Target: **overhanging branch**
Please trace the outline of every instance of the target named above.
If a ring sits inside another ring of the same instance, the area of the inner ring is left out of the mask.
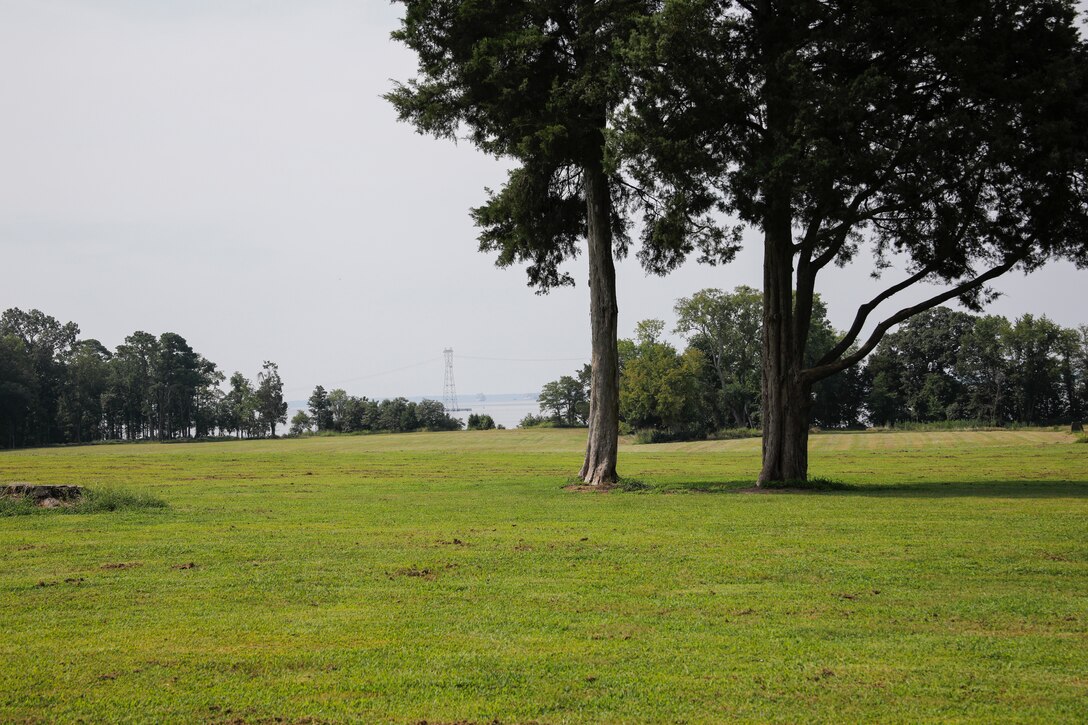
[[[904,280],[886,289],[867,303],[860,306],[851,328],[837,344],[816,363],[814,367],[817,368],[836,361],[841,355],[847,351],[860,334],[862,329],[870,314],[883,302],[891,297],[925,278],[931,271],[931,267],[927,266]]]
[[[903,309],[881,322],[861,347],[852,354],[835,361],[819,364],[802,372],[803,381],[812,384],[852,366],[861,360],[873,350],[890,328],[917,314],[973,291],[1010,270],[1027,256],[1026,250],[1013,255],[1000,265],[993,268],[971,280],[932,297],[920,303]]]

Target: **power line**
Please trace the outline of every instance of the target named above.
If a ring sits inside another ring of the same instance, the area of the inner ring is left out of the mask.
[[[358,376],[322,383],[322,385],[332,386],[372,379],[432,364],[439,362],[435,357],[422,361],[390,369]],[[509,358],[465,355],[457,354],[457,358],[468,360],[516,363],[543,363],[566,362],[586,362],[587,357],[559,358]],[[302,388],[290,389],[287,394],[291,395],[300,392],[304,392]]]
[[[537,359],[515,358],[505,358],[459,355],[456,356],[462,359],[471,360],[509,362],[542,363],[545,362],[582,362],[586,361],[586,357],[568,358],[543,358]]]

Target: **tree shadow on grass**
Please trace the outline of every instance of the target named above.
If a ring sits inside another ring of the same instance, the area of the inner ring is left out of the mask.
[[[1044,481],[1019,480],[957,482],[900,482],[896,483],[852,484],[821,480],[812,481],[800,487],[756,489],[751,480],[738,481],[710,482],[705,481],[659,483],[645,482],[640,490],[648,493],[679,494],[683,493],[704,494],[764,495],[768,496],[801,495],[930,498],[971,497],[988,498],[1034,498],[1045,499],[1068,498],[1088,498],[1088,480]]]

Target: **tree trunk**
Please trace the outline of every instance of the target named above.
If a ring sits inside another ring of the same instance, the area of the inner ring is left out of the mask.
[[[618,311],[615,269],[612,250],[611,217],[611,201],[608,181],[601,164],[597,162],[584,167],[588,227],[587,240],[589,268],[590,309],[592,338],[588,441],[585,461],[580,473],[581,480],[590,485],[607,486],[617,481],[619,397],[618,340]]]
[[[807,455],[809,416],[811,404],[809,386],[802,380],[803,350],[798,350],[794,333],[793,258],[791,222],[787,204],[783,212],[770,215],[765,234],[764,267],[763,367],[762,386],[763,465],[757,485],[805,481],[807,477]]]

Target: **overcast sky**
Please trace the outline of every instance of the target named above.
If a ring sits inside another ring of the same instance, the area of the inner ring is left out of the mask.
[[[583,259],[570,266],[580,285],[537,297],[520,269],[499,270],[477,247],[468,209],[504,180],[506,165],[471,148],[416,135],[380,96],[415,70],[412,55],[387,38],[398,22],[398,9],[381,0],[0,0],[0,307],[40,308],[113,348],[134,330],[177,332],[228,373],[238,369],[253,377],[265,358],[279,362],[290,399],[304,398],[316,383],[374,397],[442,393],[442,348],[453,346],[460,394],[528,392],[589,360],[588,297]],[[754,249],[726,268],[686,266],[666,279],[645,276],[633,258],[619,265],[620,335],[630,335],[637,320],[658,316],[671,324],[674,299],[705,287],[759,286],[759,259]],[[996,285],[1007,294],[991,310],[1009,316],[1044,313],[1065,326],[1084,323],[1086,272],[1060,263],[1026,278],[1017,274]],[[857,305],[879,288],[864,266],[827,274],[819,287],[837,327],[847,326]]]

